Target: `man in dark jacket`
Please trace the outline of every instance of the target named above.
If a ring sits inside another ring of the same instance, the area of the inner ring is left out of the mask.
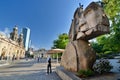
[[[47,70],[47,74],[51,73],[52,72],[51,67],[51,58],[49,56],[48,61]]]

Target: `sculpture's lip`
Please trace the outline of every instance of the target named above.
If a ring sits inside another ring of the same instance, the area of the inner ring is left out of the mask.
[[[83,31],[79,31],[77,34],[76,40],[77,39],[89,40],[98,36],[103,35],[108,33],[109,34],[110,33],[109,26],[106,24],[99,24],[94,27],[87,29],[89,30]],[[104,28],[106,29],[103,29]]]

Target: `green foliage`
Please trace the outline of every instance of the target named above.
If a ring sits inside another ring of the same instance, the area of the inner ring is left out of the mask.
[[[107,55],[108,54],[112,54],[112,51],[106,51],[103,53]]]
[[[93,65],[93,70],[98,73],[101,74],[107,72],[108,72],[114,67],[112,66],[111,66],[110,62],[106,59],[101,59]]]
[[[53,54],[50,56],[54,59],[57,59],[57,54]]]
[[[102,46],[102,49],[101,49],[104,54],[105,51],[109,51],[113,50],[111,46],[109,38],[111,36],[107,35],[103,35],[99,37],[97,37],[97,41],[99,46]]]
[[[106,41],[108,41],[106,44],[106,42],[103,44],[107,46],[104,48],[108,48],[107,47],[116,52],[119,52],[120,50],[120,7],[119,3],[120,5],[120,0],[102,0],[105,4],[104,9],[106,13],[109,18],[111,25],[110,24],[111,32],[109,36],[109,38],[108,36]]]
[[[104,7],[103,8],[105,12],[109,19],[110,25],[110,34],[99,36],[101,37],[97,37],[96,42],[91,43],[92,46],[96,52],[100,55],[105,55],[113,53],[119,53],[120,51],[120,0],[102,0],[104,4]],[[109,52],[110,51],[112,52]]]
[[[120,0],[102,0],[105,4],[104,9],[106,13],[109,17],[109,19],[113,20],[115,18],[113,17],[118,17],[118,15],[120,15],[120,14],[117,14],[120,12],[120,7],[119,3],[120,5]]]
[[[78,71],[78,75],[81,77],[87,77],[95,75],[93,74],[95,73],[91,70],[90,69],[86,70],[82,70]]]
[[[53,59],[57,59],[57,55],[58,55],[58,57],[59,59],[62,55],[62,53],[58,53],[60,54],[54,54],[51,55]]]
[[[68,34],[64,33],[62,35],[61,33],[58,37],[58,39],[54,40],[53,43],[53,48],[52,46],[53,50],[55,48],[65,49],[66,46],[69,40],[68,38]],[[57,58],[57,54],[53,54],[52,56],[53,58]],[[58,54],[58,57],[61,57],[62,54]]]
[[[65,49],[66,46],[69,40],[68,39],[68,34],[64,33],[62,35],[61,33],[58,37],[58,39],[54,40],[53,43],[53,47],[51,48],[56,48]]]
[[[102,51],[103,45],[99,44],[96,42],[91,42],[91,45],[93,49],[94,49],[96,53],[101,53]]]

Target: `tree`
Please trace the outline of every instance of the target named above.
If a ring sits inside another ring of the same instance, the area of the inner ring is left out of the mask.
[[[56,48],[65,49],[66,46],[69,40],[68,39],[68,34],[64,33],[62,35],[61,33],[58,37],[58,39],[54,40],[53,43],[53,47],[51,48]]]
[[[105,53],[106,51],[119,52],[120,52],[120,7],[119,3],[120,5],[120,0],[102,0],[102,4],[103,2],[104,4],[103,8],[105,12],[109,19],[110,25],[110,34],[99,36],[101,37],[97,37],[97,43],[96,43],[99,47],[102,46],[101,52]],[[91,45],[94,46],[96,45]]]
[[[109,42],[110,46],[109,48],[113,48],[111,49],[117,52],[120,51],[120,7],[119,3],[120,5],[120,0],[102,0],[103,2],[104,4],[105,2],[104,9],[110,21],[111,25],[110,24],[111,31],[110,35],[107,40],[109,40],[110,44]]]
[[[66,46],[69,40],[68,38],[68,34],[67,33],[63,33],[58,36],[58,39],[54,40],[53,43],[53,47],[51,48],[55,49],[56,48],[65,49]],[[57,57],[57,54],[55,54],[51,55],[55,58]],[[63,54],[58,54],[58,58],[59,57]]]
[[[101,45],[96,42],[91,42],[91,45],[93,49],[94,49],[96,53],[101,53],[102,51],[103,45]]]

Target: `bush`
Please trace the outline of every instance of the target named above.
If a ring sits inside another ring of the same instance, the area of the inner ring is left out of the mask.
[[[78,71],[79,76],[82,77],[88,77],[94,75],[94,72],[92,70],[88,69],[89,70],[82,70]]]
[[[112,51],[105,51],[104,54],[108,55],[112,54]]]
[[[99,73],[100,74],[104,73],[105,72],[109,72],[113,67],[112,65],[111,67],[110,61],[109,63],[108,59],[101,59],[93,65],[93,69],[94,71]]]

